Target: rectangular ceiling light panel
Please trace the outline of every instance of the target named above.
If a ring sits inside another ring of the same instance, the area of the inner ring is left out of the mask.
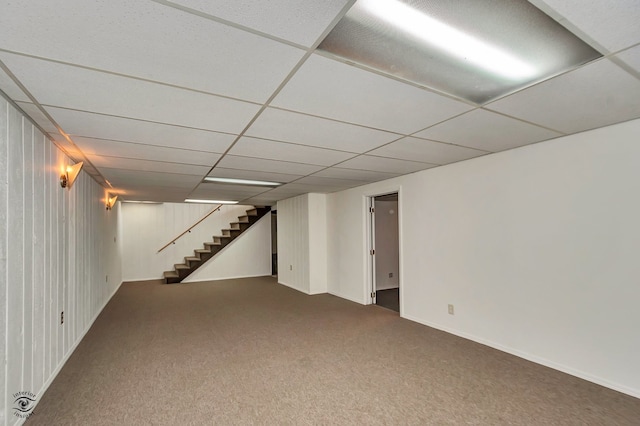
[[[489,1],[459,0],[454,2],[443,0],[404,1],[400,0],[358,0],[318,48],[344,59],[478,104],[482,104],[600,57],[600,54],[551,18],[525,0],[493,0]]]

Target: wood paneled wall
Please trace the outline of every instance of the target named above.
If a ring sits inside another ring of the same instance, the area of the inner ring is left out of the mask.
[[[0,344],[1,379],[0,396],[0,425],[20,424],[23,420],[14,415],[14,393],[25,391],[40,397],[99,313],[121,283],[118,229],[119,207],[105,211],[105,190],[82,171],[71,189],[60,188],[59,175],[70,160],[51,142],[12,104],[0,96],[0,293],[3,297],[0,306],[0,329],[4,331]],[[65,320],[61,325],[61,312]]]

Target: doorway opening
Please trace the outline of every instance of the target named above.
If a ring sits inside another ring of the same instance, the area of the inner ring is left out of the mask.
[[[277,247],[277,210],[271,210],[271,242],[272,264],[272,276],[277,276],[278,272]]]
[[[372,278],[371,289],[372,303],[400,313],[399,240],[398,199],[398,192],[370,197],[370,204],[369,208],[371,229],[371,274]]]

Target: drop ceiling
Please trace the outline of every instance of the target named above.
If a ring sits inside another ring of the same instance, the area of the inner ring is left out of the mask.
[[[591,0],[533,0],[529,2],[597,51],[602,57],[490,101],[471,101],[339,57],[318,47],[356,2],[343,0],[206,1],[42,0],[19,2],[0,0],[0,89],[72,158],[86,163],[85,171],[123,200],[181,202],[187,198],[231,199],[248,204],[267,204],[308,192],[332,192],[523,146],[640,117],[640,3],[636,0],[603,1]],[[278,188],[202,183],[207,176],[283,182]]]

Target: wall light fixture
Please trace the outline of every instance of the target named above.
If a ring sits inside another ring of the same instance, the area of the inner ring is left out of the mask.
[[[62,188],[71,188],[83,166],[83,162],[79,162],[75,164],[67,166],[65,170],[60,177],[60,184]]]

